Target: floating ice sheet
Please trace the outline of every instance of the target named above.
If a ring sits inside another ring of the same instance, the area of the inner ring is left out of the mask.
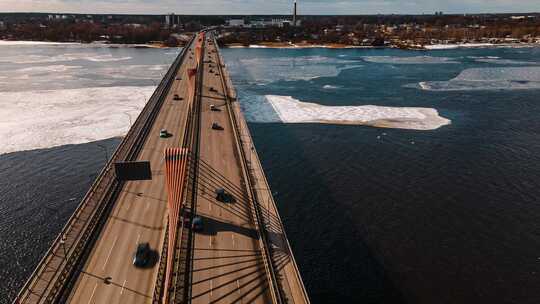
[[[0,92],[0,142],[0,154],[18,151],[52,147],[69,144],[77,144],[106,139],[125,135],[130,126],[130,119],[134,121],[144,105],[155,89],[154,87],[100,87],[94,88],[16,92]]]
[[[235,60],[228,61],[227,65],[232,74],[238,75],[248,81],[254,81],[262,83],[268,83],[283,80],[287,81],[302,80],[310,80],[322,77],[337,77],[342,70],[363,67],[356,61],[320,56],[301,56],[299,57],[263,57]]]
[[[423,130],[432,130],[451,123],[451,121],[443,117],[439,116],[437,110],[429,108],[399,107],[389,107],[369,105],[357,106],[326,106],[313,103],[303,102],[288,96],[266,95],[247,102],[243,101],[243,108],[246,113],[246,117],[249,121],[256,122],[313,123],[364,125],[378,127]]]
[[[365,56],[361,58],[367,62],[389,64],[454,64],[459,62],[454,60],[453,58],[445,57],[421,56],[406,57],[392,56]]]
[[[420,82],[418,87],[424,90],[437,91],[460,91],[483,90],[511,90],[534,89],[540,89],[540,67],[534,66],[528,66],[526,67],[503,67],[481,68],[473,68],[462,71],[457,77],[447,81],[434,81]]]

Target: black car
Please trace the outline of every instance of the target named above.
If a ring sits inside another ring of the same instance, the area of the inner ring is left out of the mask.
[[[219,188],[215,190],[216,196],[216,200],[221,201],[219,202],[230,203],[232,200],[232,198],[230,194],[226,192],[223,188]]]
[[[212,129],[215,130],[224,130],[224,128],[217,123],[213,123],[212,125]]]
[[[142,267],[146,266],[149,262],[150,258],[150,254],[151,252],[149,243],[139,243],[137,247],[136,251],[133,258],[133,264],[137,267]]]
[[[173,98],[175,100],[182,100],[182,98],[177,94],[175,94]]]
[[[192,224],[192,228],[194,232],[199,232],[203,230],[204,229],[203,220],[201,217],[197,216],[193,218]]]

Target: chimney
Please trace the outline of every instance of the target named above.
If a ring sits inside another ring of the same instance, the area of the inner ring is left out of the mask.
[[[297,1],[295,0],[294,3],[293,18],[293,26],[296,26],[297,24]]]

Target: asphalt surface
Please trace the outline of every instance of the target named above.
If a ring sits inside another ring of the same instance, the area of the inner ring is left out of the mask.
[[[164,162],[164,150],[168,147],[177,147],[181,145],[187,112],[187,69],[195,67],[195,60],[188,55],[179,70],[178,75],[181,79],[175,81],[138,157],[142,161],[150,161],[153,175],[152,180],[127,182],[118,198],[112,211],[81,273],[69,299],[70,303],[151,303],[158,267],[159,257],[166,227],[167,205],[167,194],[165,189]],[[153,250],[153,261],[157,264],[146,268],[136,268],[132,263],[137,244],[147,241]],[[160,129],[166,129],[172,135],[168,138],[159,138]],[[173,100],[174,93],[184,98],[182,101]]]
[[[245,182],[242,178],[241,164],[227,107],[225,105],[224,91],[216,62],[217,56],[214,45],[206,42],[204,58],[204,75],[201,105],[201,113],[198,188],[197,204],[195,210],[195,214],[203,218],[204,226],[203,231],[196,233],[194,238],[191,289],[191,303],[271,303],[271,298],[268,289],[268,282],[259,245],[258,235],[252,216],[251,204],[247,198]],[[215,190],[222,187],[233,198],[228,202],[217,201]],[[224,130],[212,130],[212,123],[217,123]],[[210,111],[210,105],[214,105],[219,111]]]
[[[194,214],[202,219],[204,228],[196,232],[188,229],[193,241],[187,250],[191,262],[189,270],[190,286],[189,300],[193,303],[272,303],[269,285],[269,277],[265,267],[259,234],[255,223],[254,206],[248,195],[248,186],[243,174],[239,149],[244,149],[251,159],[254,150],[237,145],[230,115],[241,116],[236,103],[232,108],[226,105],[225,90],[217,64],[218,58],[216,47],[208,37],[204,52],[202,94],[200,106],[199,153],[196,158],[199,163],[196,178],[196,199],[193,209]],[[189,96],[187,70],[196,66],[194,57],[188,52],[178,74],[181,79],[175,81],[137,159],[151,162],[153,180],[126,182],[85,264],[69,297],[69,303],[151,303],[164,239],[167,220],[167,197],[164,170],[164,150],[169,147],[181,147],[185,131],[189,104],[193,99]],[[269,239],[275,249],[273,256],[279,277],[280,286],[289,303],[308,303],[307,298],[303,298],[303,286],[283,231],[277,211],[271,197],[260,203],[266,216],[263,223],[270,234]],[[138,244],[148,242],[153,251],[153,260],[147,267],[138,268],[133,265],[133,256]],[[256,178],[256,187],[267,188],[257,196],[271,195],[261,167],[256,167],[253,173]],[[215,196],[218,189],[224,189],[229,199],[221,201]],[[168,138],[159,138],[160,129],[166,129],[172,135]],[[178,101],[172,100],[176,93],[184,100]],[[221,127],[217,130],[211,127],[215,122]]]

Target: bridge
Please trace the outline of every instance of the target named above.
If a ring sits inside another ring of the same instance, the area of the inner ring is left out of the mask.
[[[195,36],[178,56],[119,146],[19,293],[13,303],[164,303],[310,303],[277,209],[229,76],[212,32],[203,31]],[[134,254],[139,244],[148,243],[150,249],[145,251],[144,264],[140,267],[134,266]]]

